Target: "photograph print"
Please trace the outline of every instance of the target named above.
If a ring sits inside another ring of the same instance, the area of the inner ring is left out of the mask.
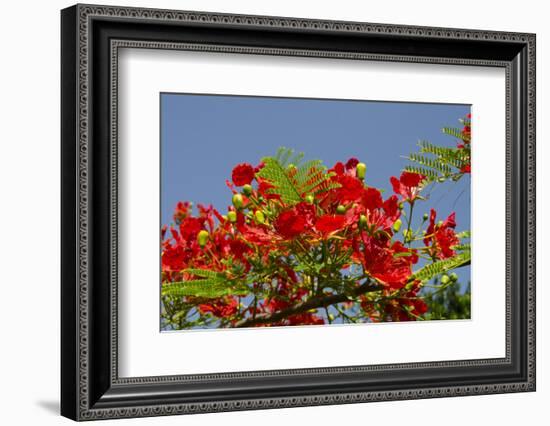
[[[472,131],[470,105],[174,93],[160,93],[161,214],[160,233],[160,331],[264,327],[345,325],[438,320],[470,320],[471,293],[470,266],[470,208]]]

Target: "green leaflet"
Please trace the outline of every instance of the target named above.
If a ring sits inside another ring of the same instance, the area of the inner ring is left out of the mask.
[[[231,295],[244,295],[248,293],[249,289],[245,286],[242,285],[238,286],[232,285],[226,281],[223,281],[219,279],[207,278],[208,279],[197,280],[193,280],[178,282],[173,282],[162,286],[162,295],[177,296],[189,296],[209,298],[216,298]]]
[[[442,130],[445,134],[452,136],[458,139],[463,139],[463,136],[461,130],[457,128],[444,127]]]
[[[218,278],[223,279],[225,274],[217,272],[209,270],[190,268],[184,270],[184,272],[201,277],[206,278]]]
[[[426,176],[428,182],[434,181],[438,179],[439,178],[439,174],[433,170],[422,167],[414,166],[405,166],[405,171],[421,174],[425,176]]]
[[[466,238],[470,238],[471,236],[471,231],[467,230],[466,231],[462,231],[456,234],[456,236],[460,239]]]
[[[281,147],[275,157],[266,157],[262,159],[264,166],[256,175],[270,182],[274,186],[270,190],[271,193],[280,195],[283,202],[291,205],[301,202],[306,194],[318,194],[340,186],[330,180],[330,174],[326,173],[326,168],[320,160],[310,160],[302,163],[303,153],[295,154],[293,150]],[[294,166],[289,170],[290,165]]]
[[[464,266],[470,263],[471,257],[470,251],[465,251],[458,254],[451,258],[441,260],[425,266],[420,269],[413,274],[412,279],[417,279],[421,281],[428,281],[434,277],[443,273],[459,267]]]
[[[437,170],[443,174],[451,174],[452,170],[448,163],[447,159],[439,157],[440,158],[431,158],[424,155],[414,153],[409,155],[409,160],[417,163],[424,166]]]

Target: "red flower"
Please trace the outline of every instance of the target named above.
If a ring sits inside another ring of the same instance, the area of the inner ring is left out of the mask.
[[[238,308],[238,304],[237,299],[233,297],[228,299],[216,301],[208,304],[199,304],[198,307],[202,313],[206,313],[211,312],[214,316],[219,317],[226,317],[231,316],[237,313]]]
[[[356,247],[356,257],[362,261],[365,271],[382,283],[386,285],[391,289],[398,289],[403,287],[411,275],[412,271],[411,266],[419,260],[415,250],[406,248],[400,242],[396,242],[389,248],[387,240],[381,240],[365,235],[362,237],[363,248]]]
[[[307,223],[306,219],[303,215],[299,214],[296,209],[287,210],[280,213],[274,222],[274,226],[277,232],[282,236],[287,239],[291,239],[304,232],[307,228]]]
[[[369,187],[363,191],[362,198],[362,203],[366,209],[372,211],[381,207],[382,207],[383,203],[382,197],[380,192],[377,188]]]
[[[333,179],[342,186],[334,190],[334,197],[338,200],[340,204],[357,201],[361,198],[364,193],[365,188],[362,182],[356,178],[348,175],[340,175],[342,176],[337,176]]]
[[[177,203],[173,216],[174,221],[179,224],[179,223],[191,214],[191,203],[189,202],[181,202],[181,201]]]
[[[333,167],[333,168],[329,170],[329,172],[333,172],[337,175],[343,175],[345,172],[345,167],[343,163],[339,162],[337,162]]]
[[[173,247],[166,247],[164,250],[161,258],[162,268],[163,271],[174,272],[180,271],[185,268],[185,256],[184,249],[180,246]]]
[[[421,186],[422,181],[427,178],[424,175],[405,171],[401,175],[399,180],[395,177],[392,176],[390,179],[393,189],[395,193],[402,196],[406,200],[411,202],[415,200],[420,192]]]
[[[282,198],[279,194],[272,193],[270,190],[275,187],[270,183],[267,181],[263,179],[258,179],[259,184],[258,187],[258,193],[268,200],[270,199],[279,200]]]
[[[424,244],[428,247],[432,247],[431,255],[440,259],[445,259],[454,256],[456,252],[451,248],[459,243],[459,240],[454,231],[456,226],[455,213],[451,213],[445,221],[440,224],[435,224],[436,215],[436,211],[431,208],[430,217],[430,222],[426,232],[426,236],[424,239]]]
[[[359,162],[358,158],[352,157],[346,163],[345,167],[347,171],[354,170]]]
[[[189,243],[193,242],[196,238],[198,233],[202,230],[205,219],[203,218],[188,217],[180,223],[180,232],[181,238]]]
[[[470,164],[466,164],[462,166],[460,170],[461,173],[471,173],[471,166]]]
[[[251,183],[254,178],[255,173],[253,168],[250,164],[246,163],[241,163],[234,168],[232,172],[232,179],[233,183],[237,186],[242,186]]]
[[[318,218],[315,224],[317,231],[326,236],[331,233],[335,232],[341,229],[345,226],[346,220],[343,215],[324,215]]]

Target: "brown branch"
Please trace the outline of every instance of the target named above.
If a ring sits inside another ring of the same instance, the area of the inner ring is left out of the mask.
[[[382,287],[367,282],[347,293],[332,295],[328,295],[313,297],[290,307],[270,314],[264,314],[258,315],[254,318],[246,318],[236,323],[234,327],[249,327],[261,324],[267,324],[277,322],[290,316],[300,314],[308,311],[312,309],[316,309],[347,301],[365,293],[378,290]]]

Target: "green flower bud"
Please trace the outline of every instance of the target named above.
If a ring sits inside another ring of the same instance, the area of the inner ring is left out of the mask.
[[[407,242],[411,240],[412,234],[411,230],[407,229],[406,228],[403,232],[405,242]]]
[[[231,223],[235,223],[237,220],[237,213],[234,211],[230,211],[227,213],[227,217],[228,219]]]
[[[292,164],[292,163],[287,166],[287,171],[292,173],[295,172],[296,172],[297,168],[295,164],[294,166],[294,164]]]
[[[361,162],[356,165],[356,177],[362,180],[364,179],[366,171],[366,164]]]
[[[443,221],[441,220],[440,219],[437,223],[437,226],[440,227],[443,225]]]
[[[359,220],[359,227],[363,229],[367,227],[368,223],[367,217],[365,215],[361,214]]]
[[[336,318],[334,316],[333,314],[329,314],[328,317],[329,320],[332,321]]]
[[[233,204],[236,209],[241,209],[243,206],[243,199],[241,194],[237,193],[235,194],[234,194],[232,198],[232,202]]]
[[[312,194],[308,194],[307,196],[306,194],[305,201],[308,203],[312,204],[314,201],[314,196]]]
[[[428,213],[424,213],[423,216],[423,221],[427,221],[429,216],[428,217]]]
[[[226,215],[222,215],[223,220],[226,221],[228,220],[228,216]]]
[[[265,222],[265,218],[264,213],[260,210],[256,210],[254,216],[255,216],[255,220],[259,223],[262,224]]]
[[[346,210],[345,206],[341,205],[339,205],[336,210],[336,213],[339,214],[345,214]]]
[[[205,246],[208,240],[209,236],[209,235],[208,231],[204,230],[200,230],[197,236],[197,240],[200,246],[203,247]]]
[[[452,282],[454,282],[458,281],[458,275],[454,272],[450,274],[450,278]]]
[[[450,282],[450,278],[447,274],[443,274],[445,275],[442,275],[441,279],[441,283],[444,285],[448,284]]]
[[[403,210],[404,206],[403,202],[399,202],[398,206],[399,210]]]
[[[249,184],[245,184],[243,187],[243,193],[247,196],[248,196],[252,193],[253,189],[251,185]]]
[[[398,219],[394,222],[393,227],[394,232],[399,232],[400,229],[402,225],[402,221],[399,219]]]

